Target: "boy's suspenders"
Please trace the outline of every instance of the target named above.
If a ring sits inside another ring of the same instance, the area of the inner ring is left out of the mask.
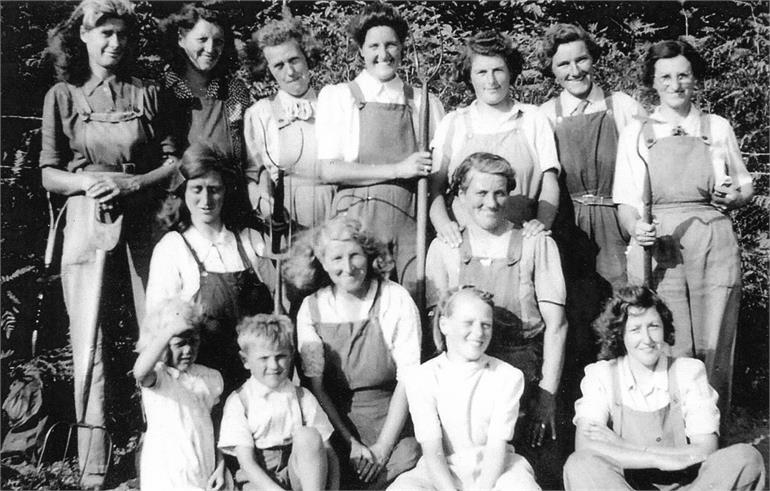
[[[301,387],[294,385],[297,398],[296,399],[299,412],[301,419],[301,426],[306,426],[307,424],[303,410],[302,411],[301,401],[303,393],[303,389]],[[248,420],[248,406],[247,399],[242,386],[235,390],[244,409],[244,414]]]

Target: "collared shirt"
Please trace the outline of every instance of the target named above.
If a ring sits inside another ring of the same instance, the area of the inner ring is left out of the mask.
[[[419,312],[407,290],[395,282],[383,280],[380,287],[379,312],[378,319],[384,340],[396,365],[397,380],[403,380],[403,374],[408,367],[420,365],[421,332]],[[302,358],[304,374],[308,377],[318,377],[323,375],[325,361],[322,341],[313,325],[308,298],[303,301],[297,317],[298,350]],[[320,321],[326,323],[339,323],[357,321],[366,319],[374,302],[377,289],[377,281],[372,281],[365,297],[361,302],[358,314],[351,318],[344,318],[337,306],[337,301],[331,286],[325,287],[316,292]]]
[[[636,100],[624,93],[614,92],[609,95],[612,99],[614,121],[619,132],[631,122],[634,116],[646,116],[646,111]],[[583,113],[588,114],[607,110],[605,99],[607,95],[597,84],[593,84],[591,91],[586,99],[588,103]],[[558,98],[562,105],[563,116],[571,116],[583,100],[571,94],[566,90],[562,90]],[[539,106],[545,114],[553,126],[556,122],[556,97]]]
[[[297,388],[288,378],[275,389],[269,388],[252,376],[240,388],[229,395],[224,407],[218,446],[224,453],[235,455],[235,447],[243,446],[264,449],[290,444],[294,432],[303,425],[303,417],[306,426],[317,429],[324,442],[328,441],[334,429],[327,416],[312,393],[304,388],[298,388],[303,394],[298,402]],[[247,402],[248,408],[243,407],[242,396]]]
[[[639,155],[648,161],[649,153],[644,137],[639,136],[642,126],[641,121],[634,120],[621,133],[619,139],[613,193],[613,200],[617,203],[636,207],[641,215],[643,208],[643,196],[645,169],[644,163]],[[752,182],[751,174],[747,170],[743,161],[738,143],[731,125],[726,119],[714,114],[708,114],[711,140],[709,148],[715,181],[718,185],[725,181],[727,167],[734,186],[741,186]],[[657,107],[650,116],[653,132],[656,138],[670,137],[678,125],[690,136],[703,136],[701,130],[701,111],[693,104],[687,117],[678,124],[666,119],[665,115]]]
[[[553,239],[543,234],[539,234],[533,237],[523,237],[522,241],[521,260],[518,264],[520,277],[519,292],[520,298],[525,298],[561,305],[565,305],[566,293],[558,249]],[[426,259],[426,299],[428,305],[436,305],[443,291],[459,286],[461,258],[459,248],[454,248],[437,238],[431,242]],[[514,229],[492,239],[489,234],[482,234],[476,230],[474,225],[468,224],[468,231],[473,257],[506,258],[512,233],[521,233],[521,229]],[[531,305],[527,311],[538,311],[538,305]],[[497,275],[500,271],[490,271],[489,275]]]
[[[678,358],[674,368],[682,403],[682,411],[685,422],[685,431],[688,437],[719,432],[720,415],[716,405],[718,396],[715,390],[709,385],[704,364],[700,360],[689,358]],[[617,369],[615,364],[608,361],[599,361],[585,367],[585,375],[581,383],[582,397],[576,401],[574,423],[581,419],[606,424],[610,421],[614,393],[612,371]],[[670,404],[669,382],[667,370],[668,364],[666,356],[660,356],[650,383],[645,386],[637,383],[631,371],[627,355],[616,359],[620,366],[620,374],[619,381],[622,404],[633,410],[649,412],[656,411]]]
[[[186,301],[192,299],[200,288],[200,274],[197,264],[181,236],[175,232],[169,232],[158,242],[153,251],[146,294],[146,303],[148,311],[163,300],[174,297],[179,297]],[[242,271],[245,267],[238,251],[234,233],[224,227],[213,242],[204,237],[195,227],[191,226],[183,234],[207,271],[216,273]],[[251,229],[244,229],[239,234],[247,257],[257,272],[261,270],[265,249],[265,242],[259,233]]]
[[[273,180],[276,181],[278,176],[278,169],[275,164],[280,158],[280,146],[278,122],[275,118],[272,101],[268,98],[259,100],[247,110],[244,119],[244,135],[248,158],[247,166],[245,171],[248,179],[258,183],[261,170],[267,168]],[[317,110],[317,97],[314,89],[310,88],[302,97],[298,98],[291,95],[282,90],[278,91],[276,96],[287,117],[291,119],[293,115],[305,120],[313,117]],[[315,138],[315,134],[312,134],[303,138]]]
[[[350,162],[358,161],[359,141],[359,109],[346,82],[325,87],[319,92],[316,122],[316,133],[318,144],[318,159],[340,159]],[[362,91],[365,101],[372,102],[405,104],[404,95],[404,82],[397,76],[392,80],[382,83],[364,70],[355,79]],[[442,104],[434,95],[429,94],[429,102],[431,123],[432,127],[444,117],[444,111]],[[419,112],[422,104],[419,92],[415,91],[415,98],[407,102],[411,106],[415,135],[419,139]]]
[[[552,127],[540,109],[533,105],[515,102],[510,110],[496,118],[480,115],[478,108],[478,101],[474,100],[469,106],[452,111],[441,121],[431,144],[433,151],[433,173],[438,172],[442,165],[447,167],[449,177],[467,155],[462,155],[462,148],[467,139],[466,115],[470,115],[473,134],[493,134],[511,131],[520,124],[531,154],[542,173],[551,169],[560,170]],[[488,149],[490,153],[495,153],[495,149]],[[521,116],[521,122],[516,121]],[[446,142],[450,137],[452,142]]]
[[[520,370],[496,358],[484,354],[479,360],[462,362],[450,360],[445,352],[410,371],[406,381],[406,392],[417,441],[423,443],[437,439],[441,440],[448,456],[485,446],[490,439],[509,441],[513,438],[515,425],[518,417],[520,398],[524,389],[524,376]]]

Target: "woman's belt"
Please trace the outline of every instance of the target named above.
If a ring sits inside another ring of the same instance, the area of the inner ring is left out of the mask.
[[[571,196],[572,201],[586,206],[607,206],[611,207],[616,205],[611,197],[597,196],[593,194],[584,194],[582,195],[575,195]]]

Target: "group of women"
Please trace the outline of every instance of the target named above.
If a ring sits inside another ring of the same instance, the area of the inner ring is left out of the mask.
[[[543,68],[563,90],[540,108],[514,100],[510,87],[522,71],[523,58],[502,33],[486,30],[469,37],[457,64],[458,77],[475,92],[475,101],[446,115],[440,101],[431,94],[426,107],[399,75],[409,27],[392,5],[369,3],[350,23],[364,68],[353,80],[315,90],[310,73],[320,54],[319,45],[296,18],[272,21],[253,34],[257,72],[277,83],[277,94],[252,104],[247,88],[234,75],[234,38],[228,20],[212,7],[187,5],[161,23],[168,64],[159,87],[131,76],[137,32],[132,5],[124,0],[85,0],[49,37],[60,82],[45,97],[40,165],[45,189],[68,197],[62,261],[62,276],[73,350],[77,418],[91,425],[104,425],[104,334],[126,322],[110,314],[112,306],[134,299],[136,316],[173,296],[201,303],[209,321],[201,343],[200,362],[223,372],[225,396],[248,377],[238,356],[234,327],[240,318],[290,303],[296,320],[301,379],[311,388],[335,427],[335,447],[347,465],[342,486],[381,488],[415,464],[420,450],[410,430],[403,375],[429,354],[421,353],[421,317],[410,294],[416,289],[416,181],[430,176],[430,218],[439,241],[460,248],[470,218],[450,195],[454,168],[478,150],[502,156],[514,169],[516,185],[505,201],[505,217],[528,236],[551,232],[559,247],[567,290],[566,309],[569,326],[562,398],[572,404],[584,365],[596,359],[590,326],[610,292],[630,280],[640,282],[644,254],[653,254],[653,277],[648,279],[671,308],[676,334],[671,354],[702,357],[723,408],[729,407],[732,356],[740,292],[740,266],[737,243],[726,212],[745,204],[754,193],[733,132],[726,119],[701,112],[691,100],[707,66],[694,49],[682,40],[653,44],[644,63],[644,84],[657,92],[661,104],[649,115],[629,95],[601,90],[593,76],[601,49],[581,27],[561,23],[547,30],[540,51]],[[292,294],[274,303],[275,243],[254,226],[287,222],[295,230],[314,229],[295,243],[282,271]],[[101,486],[107,466],[106,437],[79,439],[85,486]],[[419,115],[426,110],[437,125],[430,153],[418,149]],[[643,218],[650,204],[654,220]],[[182,201],[177,212],[172,194]]]

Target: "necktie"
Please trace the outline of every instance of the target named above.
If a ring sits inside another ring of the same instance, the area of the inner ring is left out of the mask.
[[[584,99],[579,104],[573,112],[572,114],[575,115],[579,115],[584,113],[589,103],[588,101]]]

